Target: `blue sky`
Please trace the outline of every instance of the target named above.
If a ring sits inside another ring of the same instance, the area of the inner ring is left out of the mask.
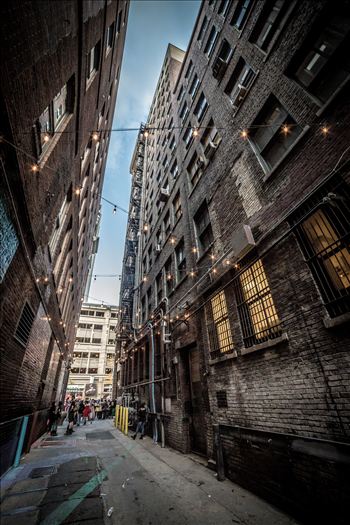
[[[141,121],[145,123],[168,43],[171,43],[186,50],[200,5],[200,0],[131,0],[126,40],[117,101],[113,124],[113,128],[138,127]],[[127,209],[128,208],[131,177],[129,173],[129,167],[135,143],[137,132],[113,132],[111,137],[102,195],[109,200]],[[102,218],[99,248],[95,263],[94,274],[121,274],[122,262],[127,215],[120,211],[113,215],[113,208],[102,200]],[[119,278],[98,277],[92,283],[89,295],[89,302],[99,302],[103,301],[107,304],[119,304]]]

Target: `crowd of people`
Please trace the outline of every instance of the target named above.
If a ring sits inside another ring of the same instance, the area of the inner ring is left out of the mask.
[[[57,435],[57,426],[67,423],[66,435],[71,435],[74,431],[74,426],[86,425],[88,423],[93,424],[91,423],[95,420],[107,419],[115,416],[116,400],[105,399],[97,400],[92,399],[88,401],[81,399],[75,399],[70,397],[66,399],[64,406],[62,402],[57,403],[59,404],[52,403],[48,413],[47,428],[48,433],[53,436]]]

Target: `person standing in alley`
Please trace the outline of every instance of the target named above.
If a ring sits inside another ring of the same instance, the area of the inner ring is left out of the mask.
[[[51,437],[52,436],[57,435],[57,418],[56,407],[55,402],[53,402],[49,410],[48,418],[47,431],[50,432]]]
[[[147,421],[148,411],[146,406],[144,402],[143,402],[140,407],[138,411],[138,421],[135,434],[132,436],[135,441],[138,432],[140,432],[140,439],[143,439],[145,425]]]
[[[87,403],[84,408],[82,413],[83,419],[84,420],[83,425],[86,425],[86,423],[88,420],[91,413],[91,409],[89,404]],[[92,421],[91,422],[92,424]]]
[[[73,400],[70,406],[69,411],[67,415],[68,420],[68,424],[67,429],[65,434],[67,435],[71,435],[74,431],[73,428],[74,424],[75,412],[75,403]]]
[[[80,426],[80,423],[83,417],[83,412],[85,405],[83,400],[80,400],[79,402],[77,416],[77,426]]]

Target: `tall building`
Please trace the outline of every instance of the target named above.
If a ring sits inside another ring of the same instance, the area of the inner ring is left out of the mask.
[[[101,306],[94,304],[83,303],[78,325],[76,336],[76,340],[73,351],[73,361],[71,367],[67,389],[67,393],[86,398],[100,399],[106,397],[111,397],[112,393],[113,376],[115,368],[116,327],[118,321],[119,309],[114,306]],[[116,377],[118,372],[116,369]]]
[[[343,523],[349,492],[348,473],[349,413],[350,230],[349,205],[349,71],[347,55],[350,29],[350,2],[340,2],[335,11],[331,1],[224,1],[203,1],[186,53],[177,52],[176,62],[169,60],[171,53],[168,48],[149,115],[137,142],[144,141],[142,191],[133,301],[134,315],[127,334],[119,327],[119,357],[122,367],[120,394],[128,394],[147,402],[158,421],[159,439],[183,452],[193,451],[206,455],[211,465],[223,460],[226,476],[299,515]]]
[[[52,401],[58,401],[65,391],[77,326],[94,243],[95,228],[100,212],[100,199],[121,67],[129,5],[128,1],[98,1],[92,2],[70,1],[54,2],[48,1],[17,0],[1,2],[1,55],[0,104],[1,164],[1,264],[0,268],[1,318],[1,420],[6,428],[0,445],[5,450],[18,430],[16,418],[26,415],[30,416],[25,446],[45,429],[47,409]]]

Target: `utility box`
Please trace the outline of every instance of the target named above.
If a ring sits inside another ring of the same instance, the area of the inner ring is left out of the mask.
[[[249,225],[241,224],[233,233],[231,239],[231,249],[232,247],[234,257],[241,258],[249,252],[255,245],[255,243],[251,229]]]

